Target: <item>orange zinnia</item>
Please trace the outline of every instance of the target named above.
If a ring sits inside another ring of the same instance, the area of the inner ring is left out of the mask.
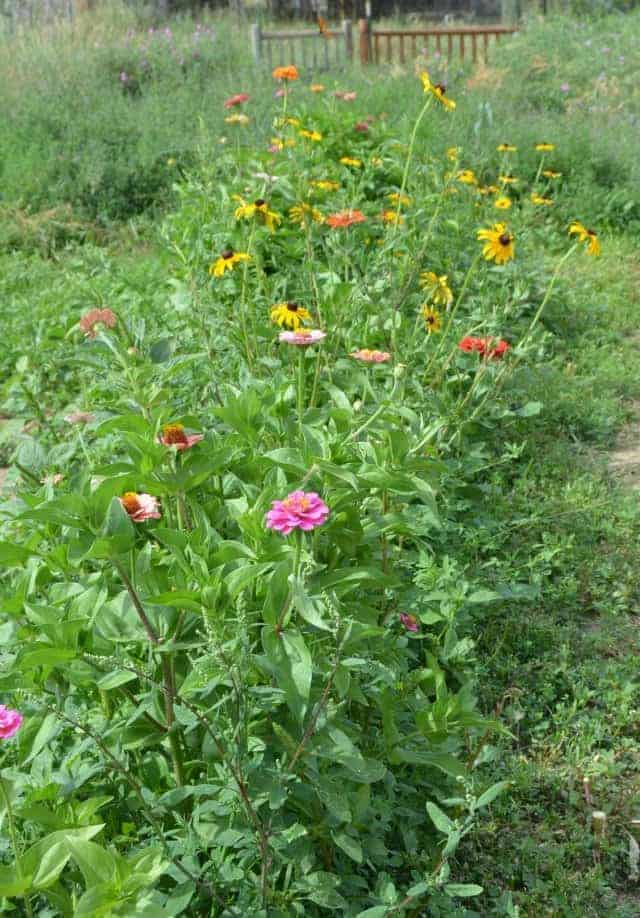
[[[331,215],[326,218],[326,224],[333,228],[343,228],[348,227],[354,224],[365,222],[366,218],[360,210],[346,210]]]
[[[275,68],[272,73],[274,79],[287,81],[296,80],[299,78],[299,73],[295,65],[290,65],[286,66],[280,66]]]

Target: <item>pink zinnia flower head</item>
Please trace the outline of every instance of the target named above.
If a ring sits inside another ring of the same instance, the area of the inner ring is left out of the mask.
[[[272,507],[267,516],[266,527],[280,532],[284,536],[288,535],[295,529],[310,531],[325,523],[330,513],[329,509],[316,492],[306,493],[302,491],[294,491],[281,501],[277,500],[272,503]]]
[[[121,504],[130,517],[135,522],[142,522],[149,519],[159,519],[161,515],[159,511],[158,501],[156,497],[145,493],[127,492],[119,499]]]
[[[23,717],[18,711],[8,708],[0,704],[0,739],[8,739],[14,736],[20,727],[23,721]]]
[[[115,314],[112,310],[107,308],[103,309],[96,308],[91,310],[81,317],[79,324],[80,329],[90,338],[95,338],[97,334],[95,327],[101,324],[109,328],[113,328],[117,322],[117,318]]]
[[[361,349],[349,355],[352,357],[363,362],[374,363],[383,363],[389,361],[391,356],[390,353],[377,350]]]
[[[190,448],[204,439],[204,434],[187,434],[183,425],[178,423],[165,425],[159,438],[160,442],[165,446],[172,447],[179,451],[182,451]]]
[[[296,331],[284,331],[279,334],[279,341],[285,343],[300,346],[307,346],[321,341],[326,337],[326,333],[320,330],[312,329],[300,329]]]
[[[419,632],[419,625],[418,621],[416,617],[410,614],[406,613],[400,613],[399,616],[400,621],[407,631],[414,632]]]
[[[235,106],[237,106],[249,100],[249,95],[246,93],[237,93],[228,98],[224,103],[223,106],[225,109],[229,109]]]
[[[77,411],[76,412],[72,412],[64,416],[64,421],[71,425],[85,424],[95,421],[95,416],[89,412]]]

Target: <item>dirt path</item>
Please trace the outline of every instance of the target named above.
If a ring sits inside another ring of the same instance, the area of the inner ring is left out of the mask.
[[[640,489],[640,401],[635,401],[632,406],[632,419],[620,432],[617,438],[615,448],[610,452],[607,465],[610,472],[621,484],[634,490]]]

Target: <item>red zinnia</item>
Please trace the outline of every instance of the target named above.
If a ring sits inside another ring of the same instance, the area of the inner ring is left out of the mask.
[[[80,318],[79,325],[80,329],[85,333],[86,337],[95,338],[97,334],[95,326],[101,324],[109,328],[113,328],[117,322],[117,318],[114,312],[109,308],[102,309],[94,308]]]
[[[237,93],[228,98],[224,103],[223,106],[225,109],[229,109],[233,107],[241,104],[249,100],[249,95],[246,93]]]
[[[326,224],[333,228],[343,228],[348,227],[354,224],[365,222],[366,218],[360,210],[346,210],[331,215],[326,218]]]
[[[510,346],[506,341],[490,337],[484,338],[478,338],[470,336],[465,336],[459,343],[458,347],[467,352],[477,352],[483,357],[490,359],[497,359],[502,358]]]

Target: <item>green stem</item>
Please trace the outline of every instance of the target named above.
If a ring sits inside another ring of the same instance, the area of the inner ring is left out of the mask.
[[[6,809],[10,837],[15,859],[16,871],[19,881],[22,881],[24,877],[20,860],[20,854],[15,827],[14,817],[9,793],[6,790],[2,776],[0,774],[0,792],[4,801]],[[33,918],[33,913],[27,892],[25,891],[22,896],[28,918]]]
[[[297,408],[300,443],[301,449],[304,444],[303,423],[305,385],[304,346],[299,347],[298,362],[297,397]]]
[[[402,204],[402,199],[404,196],[408,180],[408,175],[413,153],[417,132],[423,118],[431,103],[432,97],[430,93],[415,122],[411,136],[399,194],[395,220],[391,236],[392,242],[395,238],[397,232]]]

